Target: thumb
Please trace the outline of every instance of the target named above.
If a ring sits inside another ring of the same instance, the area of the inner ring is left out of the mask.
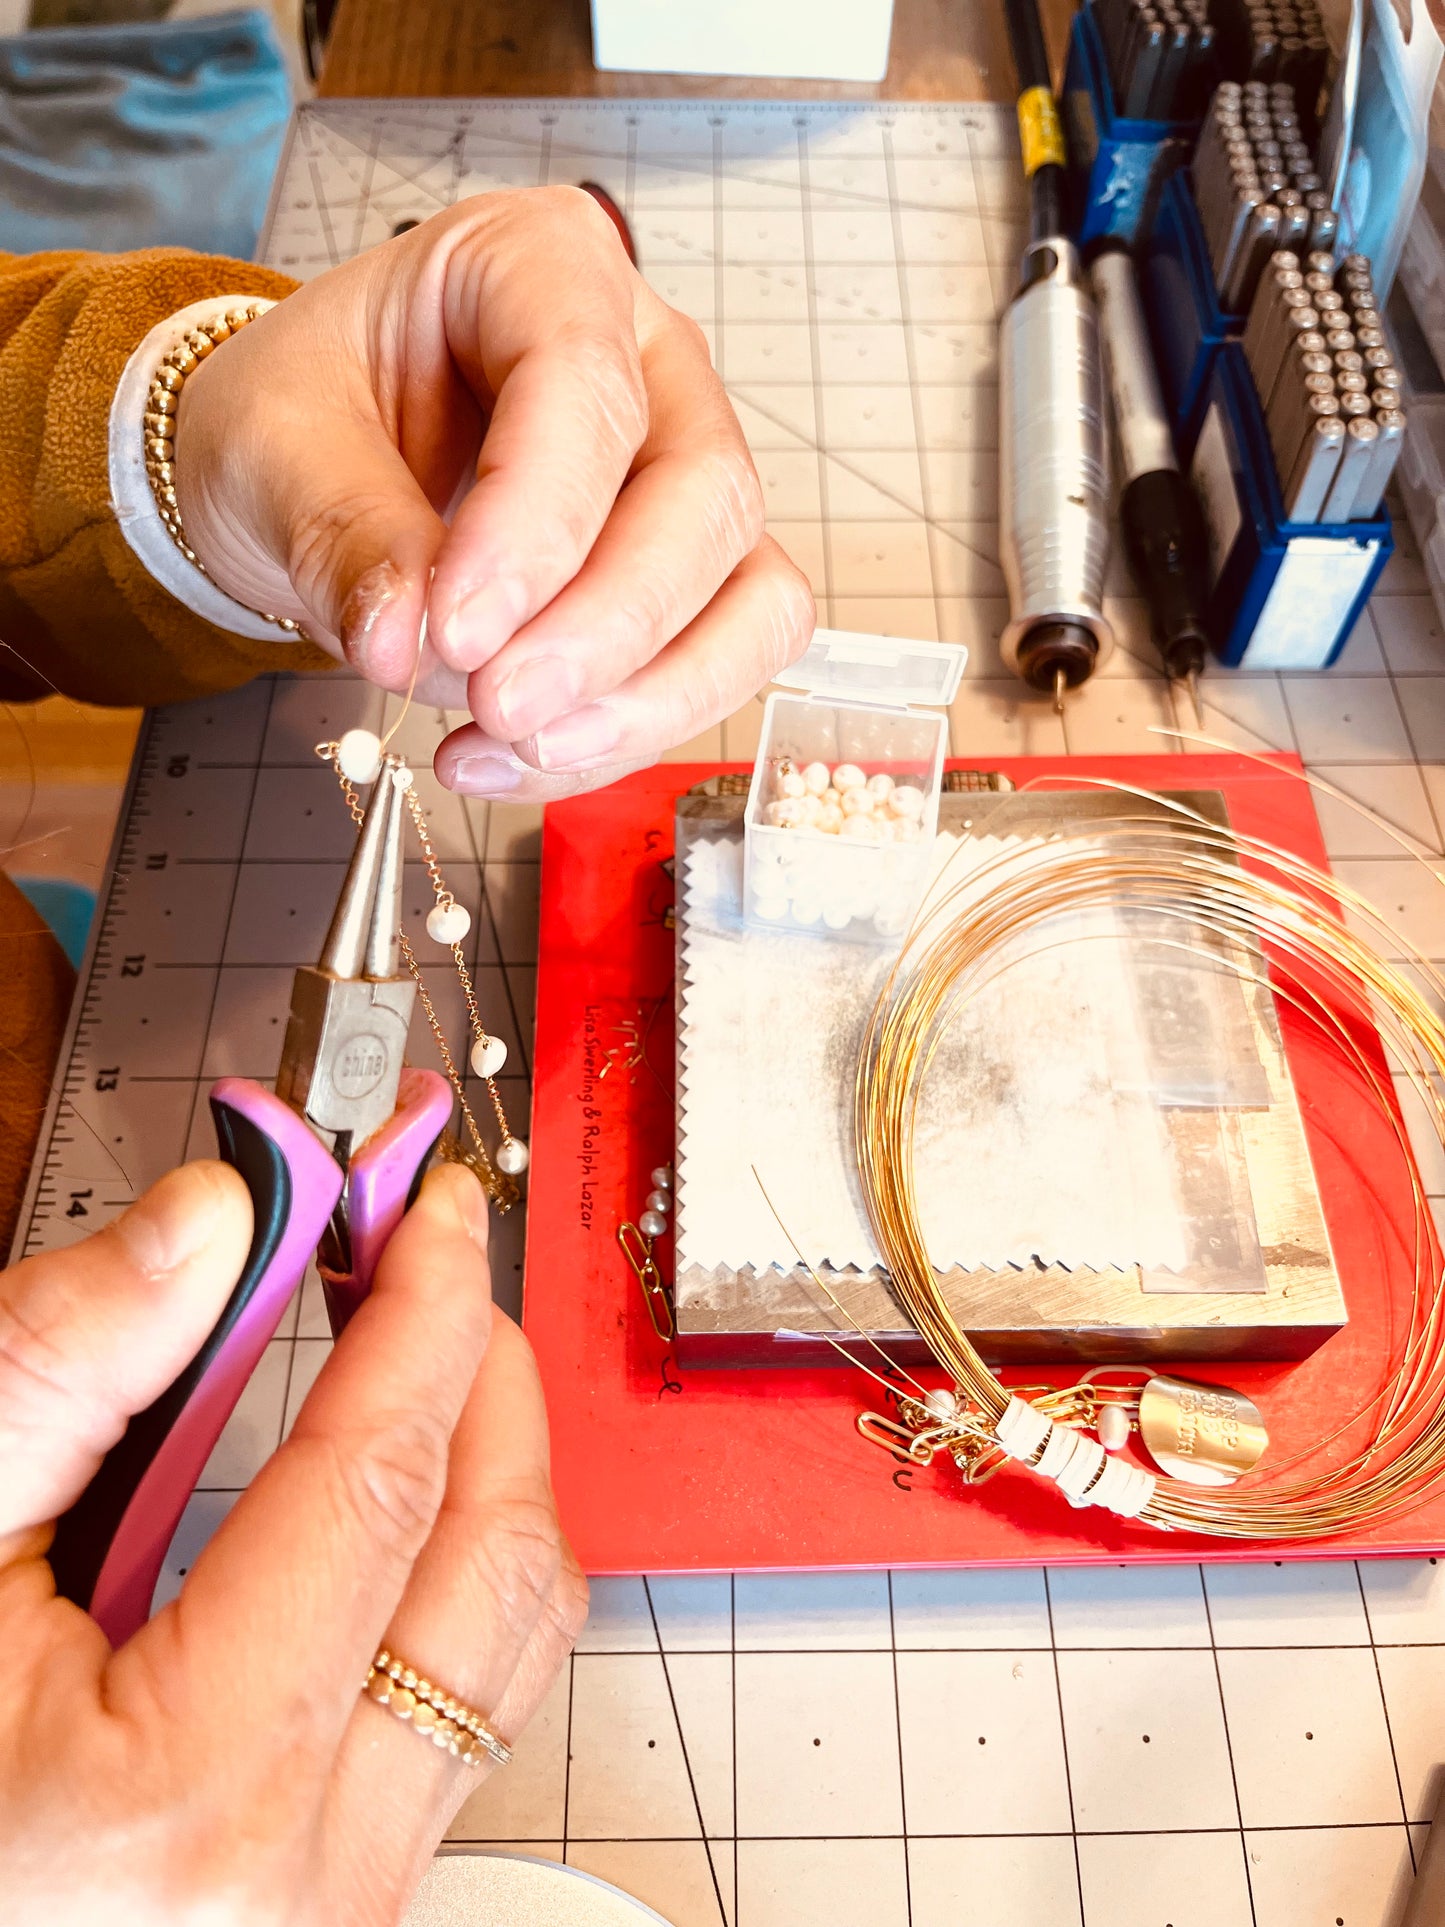
[[[146,1408],[176,1377],[210,1332],[242,1269],[253,1229],[250,1199],[241,1178],[226,1165],[208,1161],[185,1166],[162,1179],[118,1220],[71,1249],[39,1256],[0,1272],[0,1564],[17,1536],[54,1520],[75,1501],[132,1415]]]
[[[324,460],[308,435],[273,481],[276,545],[309,623],[337,637],[349,664],[369,680],[391,689],[406,689],[416,663],[417,642],[434,557],[443,541],[444,525],[403,458],[378,425],[359,421],[328,427]]]

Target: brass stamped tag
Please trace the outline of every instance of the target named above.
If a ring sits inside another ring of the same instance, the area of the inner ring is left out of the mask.
[[[1164,1474],[1198,1486],[1227,1486],[1254,1468],[1268,1446],[1268,1433],[1259,1410],[1248,1397],[1227,1387],[1198,1384],[1161,1374],[1150,1379],[1140,1395],[1139,1422],[1142,1440]]]

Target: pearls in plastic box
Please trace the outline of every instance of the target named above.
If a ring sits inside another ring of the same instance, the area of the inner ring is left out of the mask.
[[[916,872],[887,866],[884,875],[870,862],[864,870],[837,845],[921,844],[927,800],[923,788],[880,771],[870,776],[856,763],[843,762],[831,768],[819,759],[799,768],[790,757],[775,760],[759,814],[765,826],[801,834],[797,845],[762,845],[750,858],[749,909],[755,920],[786,926],[843,931],[856,921],[871,922],[880,934],[897,935],[906,927]]]

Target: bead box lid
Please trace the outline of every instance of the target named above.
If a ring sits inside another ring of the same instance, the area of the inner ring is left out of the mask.
[[[805,655],[773,678],[777,685],[829,700],[906,707],[915,705],[947,706],[956,695],[968,654],[965,646],[868,634],[818,629]]]

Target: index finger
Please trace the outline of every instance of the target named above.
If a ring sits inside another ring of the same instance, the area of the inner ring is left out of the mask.
[[[168,1711],[180,1720],[204,1718],[238,1732],[285,1714],[302,1731],[286,1737],[331,1756],[354,1707],[356,1692],[443,1502],[451,1436],[488,1341],[491,1316],[484,1193],[471,1173],[446,1164],[433,1172],[382,1256],[373,1292],[350,1322],[307,1399],[286,1442],[268,1462],[199,1558],[178,1597],[114,1657],[108,1689],[113,1704],[165,1677]]]
[[[472,487],[460,505],[437,555],[431,597],[431,636],[443,661],[459,671],[477,669],[572,579],[596,540],[647,431],[647,403],[634,315],[635,276],[608,218],[589,195],[571,188],[519,196],[499,225],[469,233],[449,260],[445,293],[447,334],[453,355],[479,394],[496,396]]]

